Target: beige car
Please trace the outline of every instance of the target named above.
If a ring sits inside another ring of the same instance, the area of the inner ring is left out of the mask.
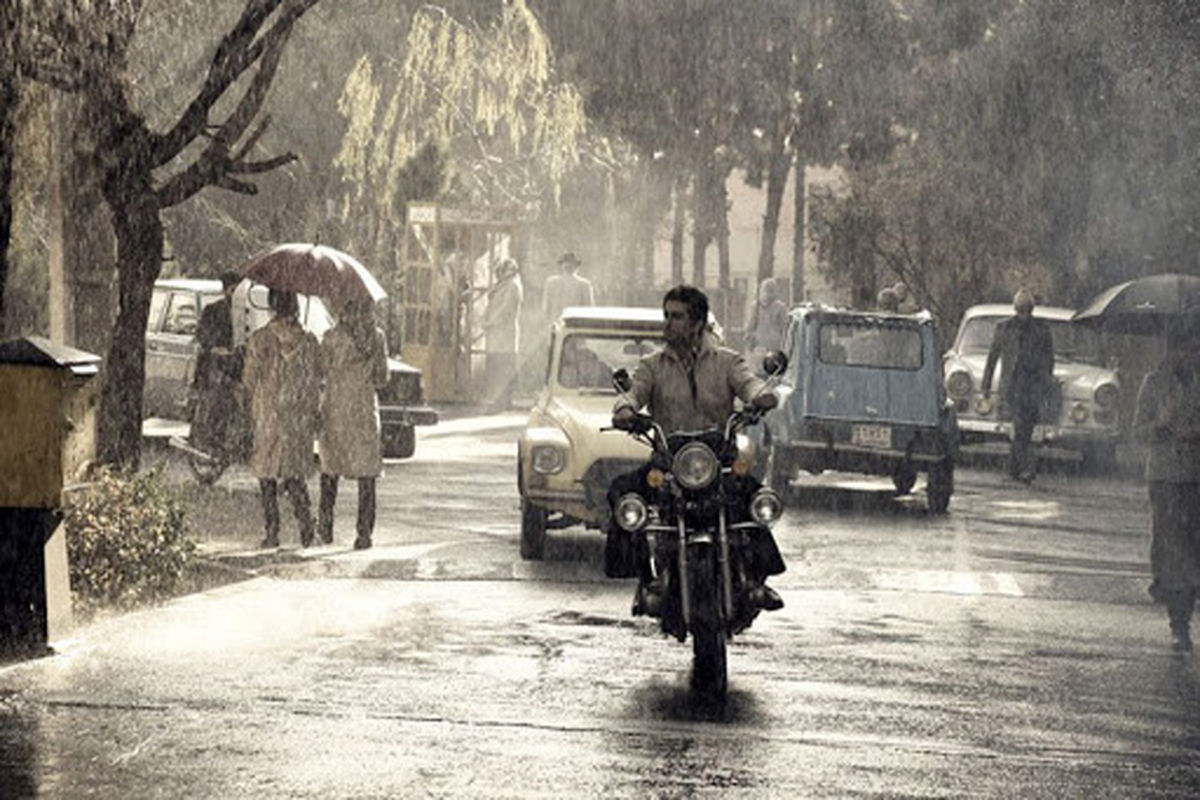
[[[609,429],[617,393],[612,384],[612,371],[623,367],[632,373],[639,359],[664,347],[662,310],[654,307],[568,307],[553,328],[546,384],[537,400],[518,442],[518,481],[522,513],[520,552],[524,559],[542,559],[547,530],[578,525],[602,529],[607,523],[609,511],[606,495],[611,479],[648,461],[650,449],[622,431]]]

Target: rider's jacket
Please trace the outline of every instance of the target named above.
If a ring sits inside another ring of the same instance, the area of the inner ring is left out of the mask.
[[[657,353],[642,358],[633,376],[633,386],[627,398],[621,397],[614,406],[614,413],[623,407],[646,408],[653,419],[669,434],[676,431],[697,430],[723,425],[733,410],[735,396],[748,404],[765,386],[765,382],[753,373],[741,355],[733,350],[720,346],[712,334],[705,333],[694,359],[684,359],[669,346]]]

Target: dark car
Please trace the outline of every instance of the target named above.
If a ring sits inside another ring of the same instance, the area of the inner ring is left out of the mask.
[[[146,367],[144,415],[187,420],[190,391],[198,350],[195,335],[201,310],[222,297],[220,281],[203,279],[162,279],[155,282],[146,336]],[[410,458],[415,450],[415,426],[435,424],[438,420],[437,411],[423,403],[422,371],[397,358],[388,356],[389,381],[379,393],[382,447],[385,457]],[[232,312],[235,347],[243,345],[249,334],[269,321],[269,312],[266,302],[267,288],[244,281],[234,293]],[[301,323],[319,338],[332,326],[333,320],[319,298],[301,295],[300,299]]]

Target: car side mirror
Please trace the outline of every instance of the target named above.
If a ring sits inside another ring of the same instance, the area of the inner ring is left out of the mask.
[[[612,379],[613,385],[619,393],[626,394],[633,388],[633,382],[631,377],[625,368],[619,368],[613,372]]]
[[[784,352],[776,350],[768,352],[763,360],[763,371],[767,376],[774,377],[782,374],[786,369],[788,365],[788,358]]]

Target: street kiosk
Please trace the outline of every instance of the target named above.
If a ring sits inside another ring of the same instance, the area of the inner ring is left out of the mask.
[[[100,357],[35,336],[0,343],[0,466],[0,659],[45,654],[48,643],[62,637],[72,625],[69,578],[63,516],[64,496],[95,457],[95,421]]]

